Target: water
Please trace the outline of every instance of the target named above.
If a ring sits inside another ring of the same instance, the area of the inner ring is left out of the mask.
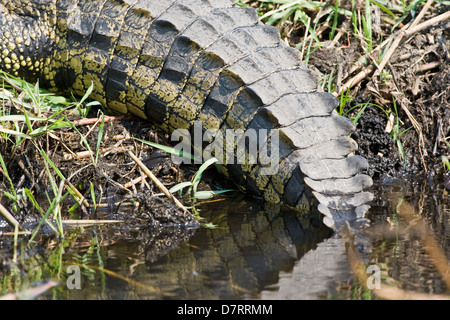
[[[45,239],[31,250],[17,250],[15,262],[11,257],[12,237],[1,237],[0,253],[6,258],[1,271],[2,294],[18,291],[34,286],[37,282],[51,278],[60,284],[40,295],[39,299],[376,299],[376,288],[371,292],[362,286],[352,272],[342,239],[332,235],[316,216],[299,216],[294,213],[262,208],[258,202],[234,199],[201,205],[201,215],[217,227],[213,229],[203,228],[192,230],[171,229],[162,231],[104,226],[71,229],[64,240]],[[448,294],[445,283],[428,252],[424,248],[422,234],[414,229],[414,224],[401,216],[398,202],[408,203],[414,211],[415,224],[422,220],[448,260],[450,256],[450,222],[449,195],[443,186],[426,183],[408,183],[396,180],[387,180],[373,187],[376,199],[368,217],[373,221],[367,231],[368,245],[363,248],[365,265],[377,267],[383,284],[419,293]]]

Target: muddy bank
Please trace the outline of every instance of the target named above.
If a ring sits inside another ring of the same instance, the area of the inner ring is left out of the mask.
[[[0,189],[9,191],[9,197],[4,193],[0,196],[0,200],[3,205],[20,224],[23,230],[32,230],[51,206],[57,196],[52,188],[56,185],[63,186],[61,193],[60,211],[65,213],[63,218],[72,219],[107,220],[111,219],[125,221],[127,225],[139,225],[153,228],[182,226],[187,227],[198,227],[199,223],[194,216],[186,212],[164,196],[153,196],[161,193],[157,186],[146,178],[145,174],[127,152],[131,152],[141,158],[161,183],[168,188],[191,177],[192,173],[187,166],[182,169],[171,161],[170,155],[135,139],[144,139],[160,144],[169,145],[166,135],[158,131],[149,123],[130,117],[104,117],[93,114],[90,118],[69,117],[65,119],[73,125],[22,142],[18,148],[10,141],[1,144],[2,157],[5,163],[4,178],[0,182]],[[43,223],[44,231],[51,231]],[[2,225],[7,228],[5,220]]]

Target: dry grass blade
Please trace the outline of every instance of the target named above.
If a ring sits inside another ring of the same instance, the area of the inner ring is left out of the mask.
[[[63,161],[72,161],[70,160],[89,158],[92,154],[92,152],[88,150],[86,151],[82,151],[70,154],[66,153],[63,154],[62,162]],[[123,153],[129,150],[129,148],[119,146],[117,147],[113,147],[103,148],[99,150],[99,154],[105,155],[108,153]]]
[[[361,71],[356,75],[352,78],[348,80],[345,84],[341,86],[339,90],[335,92],[333,92],[333,95],[337,97],[341,95],[343,91],[344,92],[345,92],[350,88],[354,86],[363,80],[370,74],[371,74],[373,70],[373,66],[369,64],[369,66]]]
[[[382,71],[385,66],[388,62],[390,58],[397,48],[404,37],[407,37],[435,23],[448,19],[450,16],[450,12],[447,12],[429,20],[419,25],[418,24],[428,10],[431,5],[435,0],[428,0],[427,2],[416,18],[409,27],[402,29],[394,41],[389,48],[389,49],[378,66],[378,71],[374,74],[376,75]]]
[[[5,218],[13,227],[18,227],[20,230],[21,228],[21,227],[19,223],[11,214],[0,202],[0,212]]]
[[[427,168],[424,157],[427,153],[421,126],[406,106],[407,103],[409,103],[402,93],[400,104],[402,109],[406,114],[410,120],[419,137],[419,150],[421,158],[421,161],[425,172],[427,172]]]
[[[65,181],[65,182],[68,188],[76,194],[80,200],[83,205],[88,208],[91,206],[89,204],[83,195],[79,192],[77,188],[75,188],[70,181],[66,180]]]
[[[84,118],[79,120],[73,121],[73,124],[76,126],[80,126],[94,124],[101,121],[101,118]],[[105,123],[110,122],[112,122],[124,119],[128,116],[124,115],[122,116],[104,116],[104,120],[103,120]]]
[[[149,292],[158,294],[164,296],[171,296],[174,294],[169,292],[164,292],[164,291],[158,288],[153,286],[147,285],[144,283],[139,282],[124,276],[118,273],[105,268],[94,265],[76,264],[76,263],[73,265],[77,265],[81,267],[86,268],[97,270],[105,273],[111,276],[121,280],[125,281],[131,285],[142,288]]]
[[[62,220],[62,224],[64,225],[71,226],[87,226],[105,224],[114,223],[118,223],[125,222],[122,220]]]

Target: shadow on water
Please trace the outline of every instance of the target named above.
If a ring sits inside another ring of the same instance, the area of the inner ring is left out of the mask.
[[[37,282],[52,278],[60,283],[38,297],[44,299],[363,299],[376,297],[357,282],[351,271],[342,240],[331,234],[317,216],[298,216],[291,212],[280,212],[276,210],[263,210],[257,202],[228,200],[201,205],[201,216],[215,224],[216,228],[150,230],[141,228],[101,226],[68,230],[64,241],[49,238],[26,250],[19,240],[16,251],[12,252],[13,237],[0,237],[0,253],[4,261],[0,274],[2,286],[1,295],[35,286]],[[450,254],[449,231],[450,224],[448,194],[444,188],[386,181],[374,187],[376,200],[370,214],[372,223],[367,233],[371,243],[371,251],[364,256],[366,265],[378,265],[383,283],[418,292],[441,294],[448,292],[445,283],[424,248],[418,233],[412,231],[411,223],[399,216],[396,206],[400,199],[407,201],[415,208],[419,218],[424,220],[448,258]]]

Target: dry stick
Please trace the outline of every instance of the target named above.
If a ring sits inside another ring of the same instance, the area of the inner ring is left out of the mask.
[[[67,180],[65,180],[65,182],[68,188],[74,192],[80,199],[83,204],[86,208],[89,208],[90,206],[89,204],[83,195],[79,192],[77,188],[75,188],[71,182]]]
[[[16,293],[11,293],[0,296],[0,300],[18,300],[33,299],[45,292],[51,288],[57,286],[59,283],[53,280],[49,280],[44,283],[39,285],[36,287],[24,290],[24,291]]]
[[[406,36],[409,36],[415,33],[435,24],[442,21],[446,20],[450,18],[450,11],[447,11],[447,12],[432,18],[414,27],[411,27],[406,30]]]
[[[428,0],[427,2],[417,17],[407,29],[402,29],[399,34],[391,45],[388,51],[384,56],[382,62],[378,65],[378,69],[375,76],[382,71],[385,66],[403,38],[411,35],[414,33],[426,28],[427,27],[440,21],[448,19],[450,16],[450,12],[447,12],[431,19],[419,25],[418,24],[434,0]]]
[[[62,224],[64,225],[71,226],[86,226],[103,224],[114,223],[121,223],[125,221],[123,220],[99,220],[93,219],[95,220],[62,220]]]
[[[373,70],[373,66],[369,65],[368,67],[361,71],[356,75],[345,83],[345,84],[341,86],[340,90],[336,92],[333,92],[333,95],[337,97],[343,92],[347,91],[350,88],[354,86],[358,83],[360,82],[370,74],[371,74]]]
[[[142,181],[145,177],[146,176],[140,176],[124,184],[125,189],[126,188],[130,188],[131,186],[136,184]]]
[[[441,64],[440,62],[436,61],[434,62],[432,62],[424,64],[419,67],[419,71],[422,71],[420,72],[431,70],[440,66]]]
[[[312,18],[308,17],[307,25],[305,30],[305,34],[303,43],[300,56],[300,59],[303,60],[305,47],[306,47],[307,39],[307,37],[309,29],[311,19]]]
[[[427,2],[420,12],[416,18],[412,23],[408,29],[413,28],[421,21],[425,14],[428,10],[431,5],[434,1],[435,0],[428,0]]]
[[[185,211],[186,213],[191,214],[181,202],[169,192],[169,191],[145,165],[145,164],[140,161],[131,151],[128,151],[129,156],[134,160],[145,173],[157,186],[161,191],[179,207]]]
[[[91,156],[91,151],[87,150],[88,151],[81,151],[73,154],[69,154],[65,153],[63,155],[62,161],[68,161],[76,159],[82,159],[87,158]],[[105,154],[108,152],[122,153],[128,150],[128,148],[124,147],[106,147],[108,148],[104,148],[100,149],[99,154]]]
[[[29,231],[20,231],[18,232],[0,232],[0,236],[15,236],[16,234],[19,235],[29,235],[33,233]]]
[[[384,67],[404,36],[409,36],[430,26],[439,22],[450,18],[450,11],[449,11],[426,21],[420,24],[417,24],[419,20],[423,15],[417,17],[415,21],[416,23],[410,25],[407,29],[407,25],[400,30],[400,34],[391,45],[388,51],[384,56],[382,61],[378,67],[377,74],[381,72]],[[345,83],[338,92],[333,93],[334,96],[339,96],[342,92],[347,90],[355,85],[364,79],[364,77],[371,73],[373,69],[368,70],[369,66],[368,68],[362,71],[357,75]],[[359,64],[363,61],[367,54],[358,61],[349,73],[350,74],[354,72],[359,68]],[[373,50],[374,51],[382,49],[391,39],[386,39],[382,44]]]
[[[420,144],[419,152],[421,156],[421,160],[425,173],[427,173],[427,169],[424,157],[424,155],[428,155],[427,151],[426,151],[424,139],[423,135],[422,130],[419,123],[411,113],[407,107],[405,101],[409,102],[404,96],[402,92],[403,101],[399,101],[402,109],[406,114],[410,120],[417,133],[419,136],[419,146]]]
[[[372,65],[368,65],[366,68],[361,71],[356,75],[345,83],[338,91],[331,93],[336,97],[340,95],[344,91],[345,91],[354,86],[360,82],[374,70]],[[358,70],[363,66],[364,62],[367,58],[371,52],[375,52],[382,49],[391,40],[388,38],[379,45],[372,51],[362,56],[354,65],[343,78],[346,79],[348,75],[352,74]]]
[[[20,229],[22,229],[19,223],[10,213],[0,202],[0,212],[5,218],[12,226],[17,227]]]
[[[450,18],[450,11],[435,17],[423,23],[419,24],[419,22],[423,17],[433,1],[434,0],[428,0],[424,7],[421,11],[417,17],[408,28],[402,29],[399,34],[391,45],[388,51],[384,56],[382,61],[378,66],[378,70],[374,73],[374,77],[378,76],[381,72],[400,43],[404,37],[408,37],[413,34],[426,28],[436,23]],[[427,171],[424,159],[423,153],[427,154],[424,146],[423,135],[420,127],[415,119],[404,104],[405,103],[401,103],[402,108],[405,112],[413,124],[414,127],[419,136],[419,141],[421,148],[419,148],[421,155],[421,160],[425,171]]]
[[[101,121],[101,118],[97,118],[85,118],[80,120],[74,121],[73,122],[74,125],[77,126],[93,124],[99,121]],[[127,117],[128,116],[122,115],[124,116],[104,116],[104,122],[112,122],[114,121],[123,119]]]

